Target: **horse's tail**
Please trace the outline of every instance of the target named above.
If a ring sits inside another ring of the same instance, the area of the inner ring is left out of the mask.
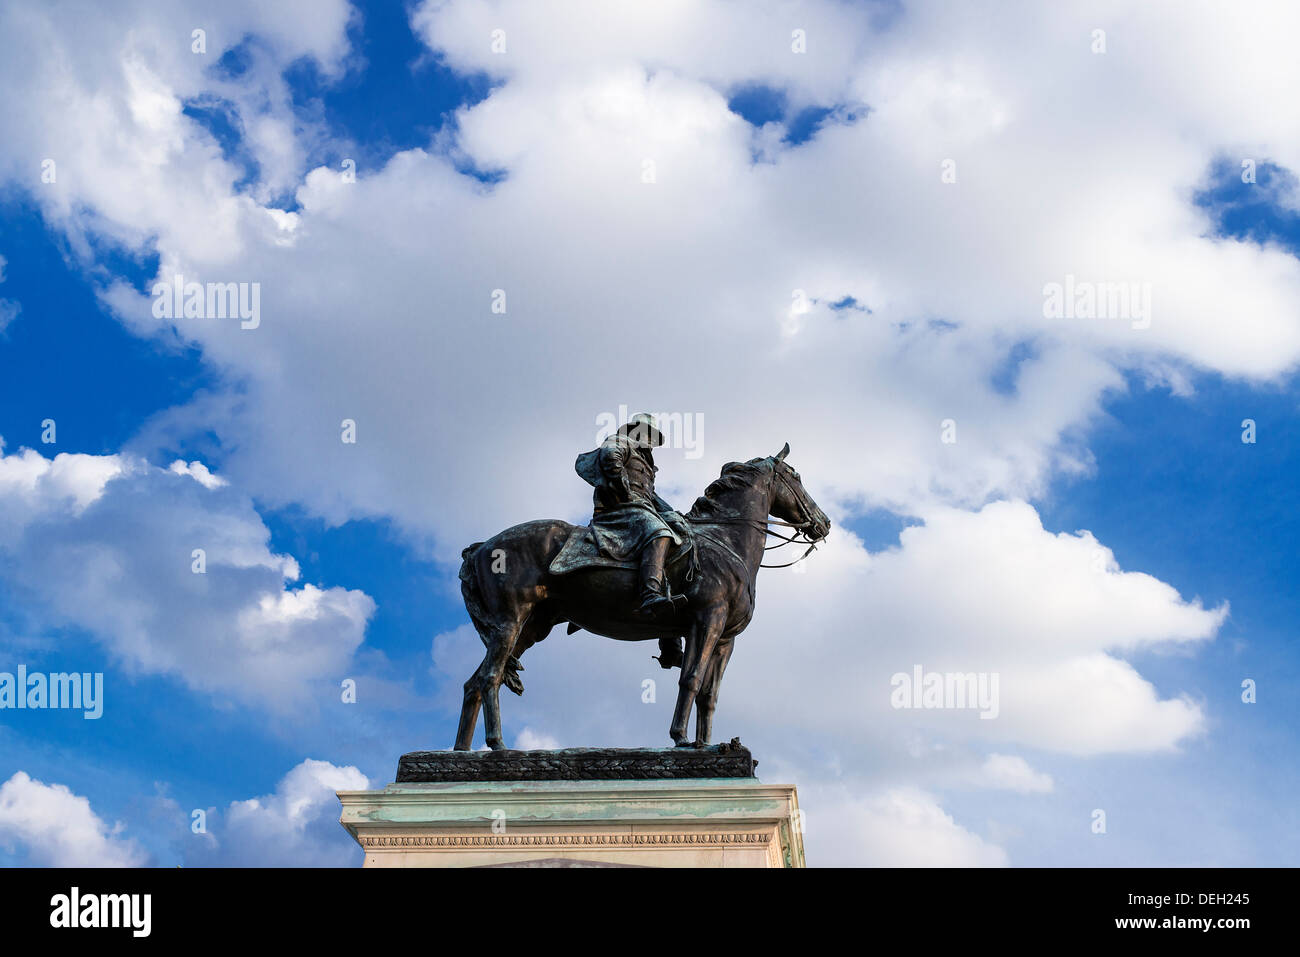
[[[488,615],[482,603],[482,596],[474,563],[474,558],[477,552],[486,543],[478,541],[462,550],[462,563],[459,573],[464,604],[483,642],[487,645],[489,632]]]

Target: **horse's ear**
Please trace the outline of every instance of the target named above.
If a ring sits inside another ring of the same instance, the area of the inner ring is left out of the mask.
[[[780,462],[784,460],[791,450],[788,441],[779,453],[775,457],[776,461]]]

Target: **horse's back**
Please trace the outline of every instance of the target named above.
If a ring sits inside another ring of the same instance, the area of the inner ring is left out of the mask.
[[[551,562],[574,531],[582,527],[557,519],[525,521],[505,529],[483,542],[469,546],[462,554],[466,564],[472,561],[485,562],[490,567],[494,561],[505,560],[508,566],[512,557],[517,566],[522,559],[524,568],[535,566],[538,572],[545,573]]]
[[[479,545],[482,546],[499,547],[513,545],[526,546],[557,539],[561,545],[575,529],[580,527],[559,519],[541,519],[521,523],[508,527]]]

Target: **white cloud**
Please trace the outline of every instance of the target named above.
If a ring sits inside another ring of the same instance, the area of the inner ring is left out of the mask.
[[[197,462],[161,470],[133,457],[60,454],[50,460],[27,448],[13,455],[0,455],[0,571],[41,627],[72,625],[89,630],[129,671],[173,675],[191,687],[279,711],[302,703],[314,681],[335,680],[348,669],[376,606],[363,592],[306,583],[292,587],[300,572],[294,559],[268,550],[270,534],[247,497]]]
[[[4,330],[10,322],[18,316],[21,311],[21,305],[11,300],[0,299],[0,333]]]
[[[1193,646],[1212,637],[1227,614],[1226,608],[1207,610],[1151,576],[1119,570],[1110,552],[1086,532],[1053,534],[1044,530],[1034,509],[1025,503],[999,502],[974,512],[946,508],[929,513],[926,524],[905,529],[897,549],[868,555],[849,535],[841,535],[812,557],[808,573],[760,578],[763,610],[739,641],[735,658],[748,655],[767,696],[800,696],[799,688],[817,687],[819,706],[801,720],[806,727],[826,732],[858,726],[889,737],[911,729],[955,739],[997,741],[1080,754],[1167,750],[1204,729],[1201,706],[1183,697],[1164,698],[1120,656],[1139,650]],[[919,665],[926,672],[998,675],[997,717],[982,719],[978,710],[895,709],[891,701],[893,674],[911,674]],[[757,719],[763,710],[757,699],[746,710]]]
[[[119,867],[142,866],[146,861],[146,854],[134,841],[121,836],[120,827],[108,825],[94,812],[88,799],[75,794],[64,785],[44,783],[33,779],[25,772],[18,771],[0,786],[0,842],[10,847],[23,849],[30,864],[38,866],[65,867]]]
[[[144,2],[127,2],[110,8],[84,4],[8,3],[0,13],[0,32],[5,38],[5,55],[0,61],[0,118],[7,133],[0,155],[0,175],[29,188],[52,221],[71,233],[77,251],[89,253],[82,241],[87,231],[103,233],[136,247],[156,236],[169,257],[180,254],[188,261],[219,264],[241,241],[241,218],[298,179],[306,152],[293,131],[312,136],[311,126],[295,116],[282,70],[298,58],[311,57],[327,76],[339,73],[348,50],[344,29],[353,11],[347,2],[263,4],[252,0],[235,0],[219,5],[171,4],[165,10]],[[184,104],[201,96],[231,103],[262,175],[252,200],[233,195],[243,170],[222,158],[220,146],[202,125],[181,113]],[[233,76],[215,65],[247,36],[257,38],[245,51],[243,71]],[[192,32],[205,30],[206,52],[195,52]],[[43,161],[54,160],[54,182],[42,181]]]
[[[230,484],[227,480],[212,473],[202,462],[194,461],[187,463],[178,459],[169,466],[169,471],[179,475],[187,475],[193,478],[206,488],[212,489]]]
[[[520,732],[513,746],[520,750],[553,750],[562,747],[557,739],[548,734],[535,731],[531,728],[525,727]]]
[[[804,835],[806,855],[817,866],[918,867],[1000,867],[1009,864],[1005,850],[957,824],[933,796],[913,788],[895,788],[863,797],[842,795],[839,800],[807,814]]]
[[[5,327],[21,312],[21,305],[13,300],[0,298],[0,332],[4,331]],[[6,277],[5,272],[7,261],[4,256],[0,254],[0,283],[4,282]]]
[[[1052,777],[1048,774],[1035,771],[1023,758],[1014,755],[990,754],[982,766],[977,781],[981,786],[1000,789],[1006,789],[1022,793],[1050,793],[1054,786]]]
[[[223,813],[209,815],[212,840],[192,846],[186,861],[197,866],[344,866],[357,864],[359,850],[338,825],[337,790],[369,790],[369,780],[354,766],[336,766],[326,761],[306,759],[289,771],[271,794],[232,803]]]
[[[844,4],[772,2],[749,4],[742,13],[726,2],[679,0],[653,4],[603,4],[596,0],[549,9],[525,2],[482,4],[459,2],[424,2],[417,7],[411,22],[427,45],[442,52],[456,70],[487,73],[514,82],[549,82],[632,63],[643,63],[662,71],[696,76],[723,87],[742,85],[759,78],[790,90],[798,101],[819,101],[842,94],[856,62],[866,54],[871,37],[870,25],[886,13],[887,3]],[[792,47],[794,30],[801,30],[808,40],[808,55],[795,54]],[[490,42],[496,29],[504,32],[504,53]],[[565,43],[552,42],[554,36],[565,36]]]
[[[289,770],[270,794],[233,802],[222,810],[207,808],[204,833],[196,835],[189,830],[190,815],[171,798],[161,798],[152,825],[160,818],[171,821],[179,838],[178,850],[186,866],[348,866],[357,864],[358,848],[338,825],[337,790],[368,790],[371,782],[356,768],[308,758]],[[143,867],[150,859],[134,838],[124,836],[125,824],[107,825],[92,809],[89,801],[60,784],[43,784],[20,770],[0,786],[0,844],[12,851],[21,851],[32,865],[61,867]]]

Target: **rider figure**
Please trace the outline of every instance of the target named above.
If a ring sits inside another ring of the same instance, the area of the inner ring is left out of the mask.
[[[579,456],[575,467],[580,475],[594,487],[594,512],[591,526],[599,551],[618,561],[631,561],[639,555],[639,605],[633,613],[641,617],[654,618],[671,612],[675,601],[684,602],[682,595],[669,598],[665,570],[669,549],[682,546],[682,536],[672,527],[684,528],[683,518],[656,493],[654,483],[655,467],[652,449],[663,444],[664,439],[651,415],[642,413],[634,416],[597,449]]]

